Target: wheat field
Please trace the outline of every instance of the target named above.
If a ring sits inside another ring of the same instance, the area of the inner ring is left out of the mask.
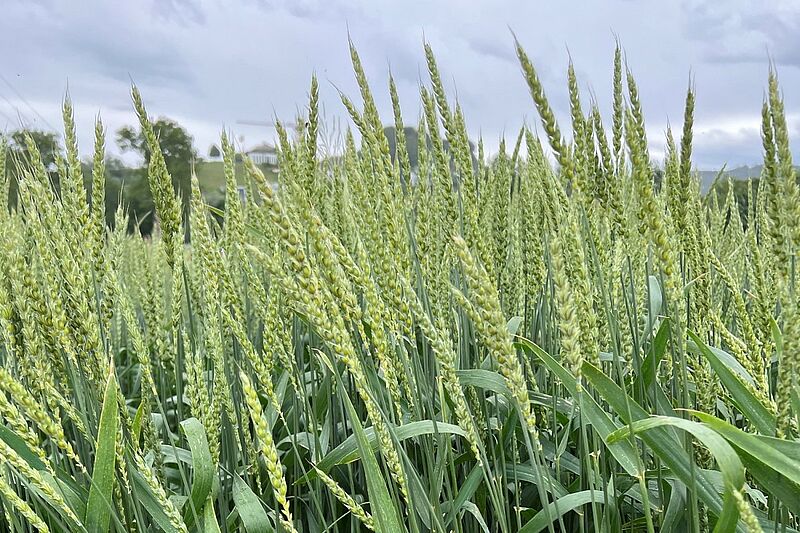
[[[732,193],[703,195],[692,161],[693,89],[687,90],[682,131],[666,133],[666,160],[652,162],[637,85],[618,47],[614,60],[612,115],[602,118],[596,103],[582,94],[571,63],[567,72],[572,124],[558,125],[534,66],[516,43],[521,72],[542,123],[527,125],[490,159],[480,142],[473,152],[462,107],[447,98],[432,49],[424,45],[429,77],[420,89],[420,109],[402,113],[393,79],[388,80],[394,115],[381,118],[355,48],[350,49],[360,95],[340,97],[354,124],[337,154],[322,153],[318,81],[313,78],[297,136],[279,128],[281,172],[276,188],[247,160],[247,201],[241,202],[234,170],[236,151],[226,132],[220,137],[226,172],[226,208],[212,214],[194,177],[189,214],[184,217],[140,93],[134,86],[132,101],[152,153],[148,173],[159,227],[152,239],[127,234],[126,206],[119,206],[112,229],[104,224],[104,127],[97,121],[91,188],[84,188],[71,101],[64,102],[64,153],[57,161],[58,189],[31,139],[17,176],[8,176],[4,149],[0,176],[19,181],[18,208],[0,211],[0,503],[0,528],[10,531],[387,532],[794,531],[800,515],[800,445],[798,438],[800,331],[794,260],[800,248],[800,200],[777,73],[770,69],[763,109],[764,174],[747,192],[745,217]],[[392,151],[383,130],[390,123],[400,132],[419,115],[418,165],[412,168],[403,134]]]

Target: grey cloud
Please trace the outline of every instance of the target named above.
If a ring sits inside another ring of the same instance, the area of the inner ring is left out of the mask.
[[[763,157],[761,142],[761,136],[758,116],[752,116],[748,124],[738,125],[724,125],[707,128],[696,128],[693,143],[693,159],[695,164],[701,168],[710,169],[718,169],[725,165],[729,168],[760,163]],[[796,151],[800,149],[800,117],[789,115],[787,119],[792,150]]]
[[[189,88],[192,84],[194,77],[189,66],[181,58],[176,50],[162,42],[131,40],[108,40],[90,32],[78,35],[72,35],[66,39],[70,50],[90,65],[93,73],[126,84],[133,78],[135,82],[168,87]]]
[[[766,64],[770,58],[780,65],[800,67],[800,8],[796,6],[778,7],[770,8],[768,3],[743,3],[739,2],[719,3],[691,2],[686,5],[686,33],[688,37],[701,43],[703,57],[711,62],[736,64],[741,63]]]
[[[479,54],[487,56],[516,66],[517,60],[514,50],[513,44],[510,38],[505,41],[499,41],[482,35],[474,38],[469,38],[466,40],[471,50]]]
[[[326,20],[333,16],[345,20],[350,17],[357,17],[363,15],[363,11],[360,7],[342,0],[249,0],[266,10],[279,10],[284,11],[297,18],[313,21]]]
[[[403,81],[416,85],[426,72],[423,51],[423,41],[421,36],[403,35],[394,37],[378,34],[372,39],[356,38],[355,42],[360,55],[382,70],[381,78],[387,79],[386,71],[390,69],[396,81]],[[374,44],[375,40],[382,44],[377,49],[367,45]]]
[[[37,8],[45,9],[47,10],[52,9],[56,2],[56,0],[12,0],[12,2],[16,4],[21,6],[28,7],[34,6]]]
[[[693,158],[696,164],[702,168],[718,169],[725,165],[731,168],[761,160],[760,141],[760,135],[758,129],[748,129],[729,131],[721,129],[715,129],[695,135],[694,142]]]
[[[153,10],[156,15],[169,22],[175,22],[182,25],[191,24],[204,24],[206,20],[205,13],[199,0],[160,0],[153,3]]]
[[[569,49],[577,71],[586,111],[592,87],[607,123],[610,119],[612,53],[616,27],[639,86],[649,131],[664,132],[667,116],[679,128],[689,68],[697,79],[696,123],[705,125],[696,135],[696,164],[713,168],[723,162],[757,163],[761,159],[758,132],[730,130],[731,116],[758,112],[766,80],[767,50],[779,64],[800,65],[800,7],[789,1],[765,4],[734,0],[733,4],[702,0],[683,3],[613,0],[592,3],[565,0],[558,5],[509,0],[502,10],[487,1],[430,0],[331,0],[150,0],[143,8],[124,2],[85,0],[85,8],[79,11],[67,0],[10,1],[0,22],[0,47],[20,51],[0,57],[0,71],[54,124],[59,124],[58,105],[68,78],[73,98],[87,110],[86,131],[91,136],[91,120],[97,109],[108,110],[112,127],[130,122],[129,75],[140,85],[150,112],[182,118],[202,150],[215,140],[223,124],[247,136],[246,144],[270,139],[274,131],[237,125],[236,119],[290,118],[307,104],[308,82],[313,71],[319,75],[321,102],[329,119],[351,127],[333,84],[360,103],[347,48],[347,31],[357,45],[383,120],[393,120],[387,87],[389,67],[396,80],[406,123],[414,124],[419,112],[419,82],[428,84],[422,36],[433,45],[449,97],[458,96],[473,140],[483,132],[489,154],[498,148],[498,137],[504,132],[509,143],[524,120],[533,127],[540,122],[515,56],[510,24],[533,61],[566,137],[570,129],[566,73]],[[782,68],[781,81],[789,114],[800,115],[800,68]],[[0,81],[0,95],[11,95]],[[664,142],[654,134],[653,143]]]

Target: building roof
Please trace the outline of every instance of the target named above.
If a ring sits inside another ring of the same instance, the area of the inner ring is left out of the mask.
[[[265,142],[254,146],[246,152],[247,154],[262,153],[277,153],[276,147],[270,144]]]

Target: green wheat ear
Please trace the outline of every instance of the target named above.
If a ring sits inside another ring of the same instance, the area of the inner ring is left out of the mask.
[[[791,149],[791,113],[771,66],[761,113],[763,171],[746,190],[722,173],[706,194],[693,160],[700,149],[693,129],[700,99],[689,81],[680,130],[667,127],[663,162],[648,138],[644,110],[651,96],[637,84],[617,42],[610,71],[610,103],[582,98],[572,58],[567,59],[563,110],[545,95],[545,81],[517,39],[513,43],[540,127],[513,124],[508,136],[480,134],[468,120],[474,100],[448,96],[440,64],[427,40],[419,51],[426,71],[417,102],[404,102],[405,76],[388,74],[388,91],[376,91],[372,60],[348,41],[357,94],[337,93],[351,124],[342,128],[325,118],[326,89],[314,73],[296,123],[276,122],[278,168],[257,166],[223,129],[219,143],[223,161],[195,163],[181,200],[173,187],[168,140],[160,138],[136,85],[130,89],[135,113],[149,156],[147,168],[120,171],[107,157],[106,126],[96,118],[91,159],[81,163],[74,103],[67,94],[62,104],[63,140],[54,151],[30,130],[1,136],[0,147],[0,529],[12,531],[399,531],[530,531],[789,530],[799,525],[800,469],[793,450],[798,433],[797,382],[800,327],[795,259],[800,243],[800,197]],[[143,238],[138,230],[144,216],[155,216],[155,232]],[[152,199],[144,215],[137,191]],[[555,118],[563,113],[570,123],[564,132]],[[394,123],[395,147],[383,129]],[[16,209],[6,209],[15,191]]]

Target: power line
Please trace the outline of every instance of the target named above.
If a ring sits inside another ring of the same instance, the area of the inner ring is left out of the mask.
[[[278,123],[273,121],[263,121],[253,120],[241,119],[236,121],[237,124],[244,125],[253,126],[272,127],[276,127]],[[281,122],[280,124],[285,127],[294,129],[298,125],[294,122]]]
[[[28,128],[29,118],[22,113],[18,106],[11,101],[2,93],[0,93],[0,97],[17,113],[17,121],[22,128]],[[4,113],[3,114],[9,121],[12,123],[16,122]]]
[[[0,110],[0,115],[1,115],[6,119],[7,123],[13,123],[14,121],[11,117],[4,112],[5,111]]]
[[[59,130],[49,123],[45,117],[40,113],[26,100],[24,96],[17,91],[12,84],[8,81],[4,75],[0,74],[0,78],[12,91],[20,100],[52,130],[57,131]]]

